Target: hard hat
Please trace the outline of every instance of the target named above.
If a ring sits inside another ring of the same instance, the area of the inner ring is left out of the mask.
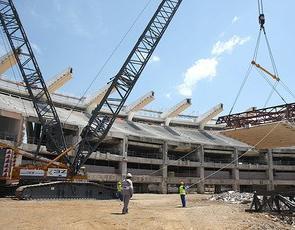
[[[182,182],[181,180],[180,184],[184,184],[183,180]]]
[[[118,184],[121,184],[121,181],[118,181]]]
[[[131,178],[132,178],[132,174],[131,173],[127,173],[126,177]]]

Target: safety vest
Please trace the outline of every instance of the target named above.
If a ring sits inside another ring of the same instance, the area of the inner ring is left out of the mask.
[[[179,194],[181,195],[185,195],[186,194],[185,187],[184,185],[180,185],[179,188]]]
[[[121,183],[117,183],[117,190],[118,192],[122,192],[122,184]]]

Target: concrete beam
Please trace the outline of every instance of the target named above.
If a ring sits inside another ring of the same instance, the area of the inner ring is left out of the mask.
[[[247,112],[258,110],[257,109],[257,107],[250,107],[246,110],[244,111]]]
[[[0,74],[2,74],[8,70],[10,68],[17,63],[17,62],[14,55],[13,51],[10,52],[4,55],[0,58]],[[19,55],[20,52],[16,53]]]
[[[154,92],[152,91],[150,91],[150,92],[146,94],[138,99],[133,103],[126,107],[125,112],[128,113],[128,120],[131,121],[132,121],[133,117],[134,117],[135,113],[136,112],[142,109],[148,104],[152,102],[155,98],[154,96]]]
[[[47,83],[48,87],[49,94],[54,92],[60,88],[67,82],[72,79],[72,75],[73,71],[71,67],[70,67],[66,69],[66,70],[59,74],[54,77],[51,81]]]
[[[87,99],[86,103],[87,111],[91,113],[93,109],[98,105],[96,104],[99,104],[105,95],[107,91],[110,86],[110,84],[107,84],[106,86],[101,89],[93,96],[88,99]],[[113,88],[112,92],[114,92],[115,88]]]
[[[190,106],[191,106],[191,99],[187,98],[168,110],[162,113],[160,117],[164,119],[165,119],[165,125],[167,125],[168,126],[172,118],[176,117],[182,112]]]
[[[200,129],[204,129],[205,124],[215,117],[220,113],[223,111],[223,104],[221,103],[217,105],[212,108],[208,111],[197,118],[196,122],[199,123],[200,127]]]

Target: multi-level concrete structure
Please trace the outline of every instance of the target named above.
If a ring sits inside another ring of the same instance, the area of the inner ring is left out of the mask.
[[[214,187],[217,191],[225,187],[236,190],[271,189],[278,187],[295,186],[295,147],[259,150],[251,150],[251,146],[223,135],[219,132],[224,128],[212,123],[212,119],[222,111],[222,104],[216,106],[206,113],[198,117],[192,116],[180,115],[191,103],[190,99],[186,99],[167,111],[161,112],[144,109],[146,105],[154,99],[154,92],[149,92],[132,104],[126,106],[113,126],[108,136],[101,147],[96,152],[92,154],[86,165],[89,180],[102,182],[108,184],[114,184],[130,171],[134,176],[135,189],[139,192],[158,192],[165,193],[175,191],[176,186],[181,181],[193,185],[192,189],[202,193],[209,187]],[[41,128],[31,102],[21,83],[12,82],[3,78],[0,81],[0,141],[14,145],[33,153],[40,138]],[[91,99],[66,96],[54,92],[71,78],[72,70],[68,69],[49,83],[50,92],[60,118],[63,123],[65,137],[68,145],[74,145],[79,139],[79,133],[86,124],[93,106],[101,100],[107,88],[103,88]],[[48,157],[53,157],[43,146],[40,152]],[[24,163],[30,161],[24,157],[17,162]]]

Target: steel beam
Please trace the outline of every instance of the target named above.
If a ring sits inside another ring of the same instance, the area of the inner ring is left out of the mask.
[[[247,127],[269,123],[278,122],[278,121],[287,120],[293,122],[294,122],[295,118],[295,103],[289,103],[291,104],[286,104],[270,107],[238,113],[219,117],[216,123],[217,124],[225,124],[227,129],[233,129],[243,127]]]

